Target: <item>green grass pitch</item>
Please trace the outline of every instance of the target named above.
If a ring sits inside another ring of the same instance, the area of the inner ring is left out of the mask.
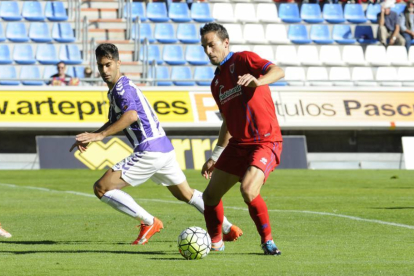
[[[373,171],[369,170],[347,171],[279,170],[273,172],[262,190],[262,195],[268,206],[275,240],[282,253],[281,257],[264,256],[259,246],[260,240],[241,196],[237,184],[224,198],[225,212],[229,220],[243,229],[244,235],[238,242],[226,243],[226,252],[212,252],[203,260],[187,261],[179,254],[176,243],[177,237],[182,230],[190,226],[205,227],[204,219],[195,209],[175,200],[166,188],[148,182],[139,187],[126,189],[141,205],[164,222],[164,230],[153,237],[146,246],[131,246],[130,242],[137,237],[136,221],[114,210],[94,197],[92,191],[92,184],[102,175],[104,171],[72,170],[41,170],[37,171],[0,171],[0,223],[14,236],[10,239],[0,238],[0,275],[210,275],[414,275],[414,171]],[[207,183],[197,171],[186,171],[190,185],[202,192]]]

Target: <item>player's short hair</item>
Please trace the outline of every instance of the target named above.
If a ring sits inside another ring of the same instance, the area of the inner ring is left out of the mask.
[[[106,57],[110,59],[117,60],[119,60],[119,54],[118,49],[114,44],[108,43],[103,43],[98,46],[95,51],[96,58]]]
[[[229,36],[227,31],[223,25],[216,23],[207,23],[201,28],[200,29],[200,35],[203,36],[208,33],[211,32],[216,32],[217,35],[223,42],[226,38],[229,39]]]

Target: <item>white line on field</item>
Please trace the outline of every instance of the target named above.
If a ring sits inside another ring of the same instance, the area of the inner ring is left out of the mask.
[[[380,224],[391,226],[401,227],[403,228],[414,229],[414,226],[410,225],[395,223],[372,219],[366,219],[358,217],[339,214],[332,213],[311,211],[301,210],[269,210],[267,211],[272,212],[299,213],[319,215],[326,216],[330,216],[344,218],[352,220],[361,221]],[[12,184],[0,183],[0,186],[15,188],[23,188],[37,190],[46,192],[61,193],[72,194],[87,197],[95,197],[95,195],[80,192],[72,191],[62,191],[45,188],[28,186],[24,186],[16,185]],[[144,201],[159,202],[173,204],[184,204],[179,201],[175,201],[155,199],[148,199],[140,198],[138,199]],[[238,207],[226,206],[227,209],[243,210],[247,211],[247,208]]]

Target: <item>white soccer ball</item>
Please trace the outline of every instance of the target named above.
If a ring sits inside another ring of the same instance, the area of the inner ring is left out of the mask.
[[[208,233],[203,229],[199,227],[194,226],[188,228],[181,232],[181,233],[178,237],[178,246],[180,254],[187,260],[192,260],[201,259],[207,256],[211,249],[211,239]]]

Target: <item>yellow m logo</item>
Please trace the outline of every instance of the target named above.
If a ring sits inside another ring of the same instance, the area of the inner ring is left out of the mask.
[[[103,169],[106,167],[111,167],[115,164],[131,154],[133,151],[129,146],[117,138],[112,138],[108,143],[98,142],[94,142],[89,145],[87,151],[81,154],[80,151],[76,151],[74,155],[75,157],[89,168],[93,170],[99,169]]]

